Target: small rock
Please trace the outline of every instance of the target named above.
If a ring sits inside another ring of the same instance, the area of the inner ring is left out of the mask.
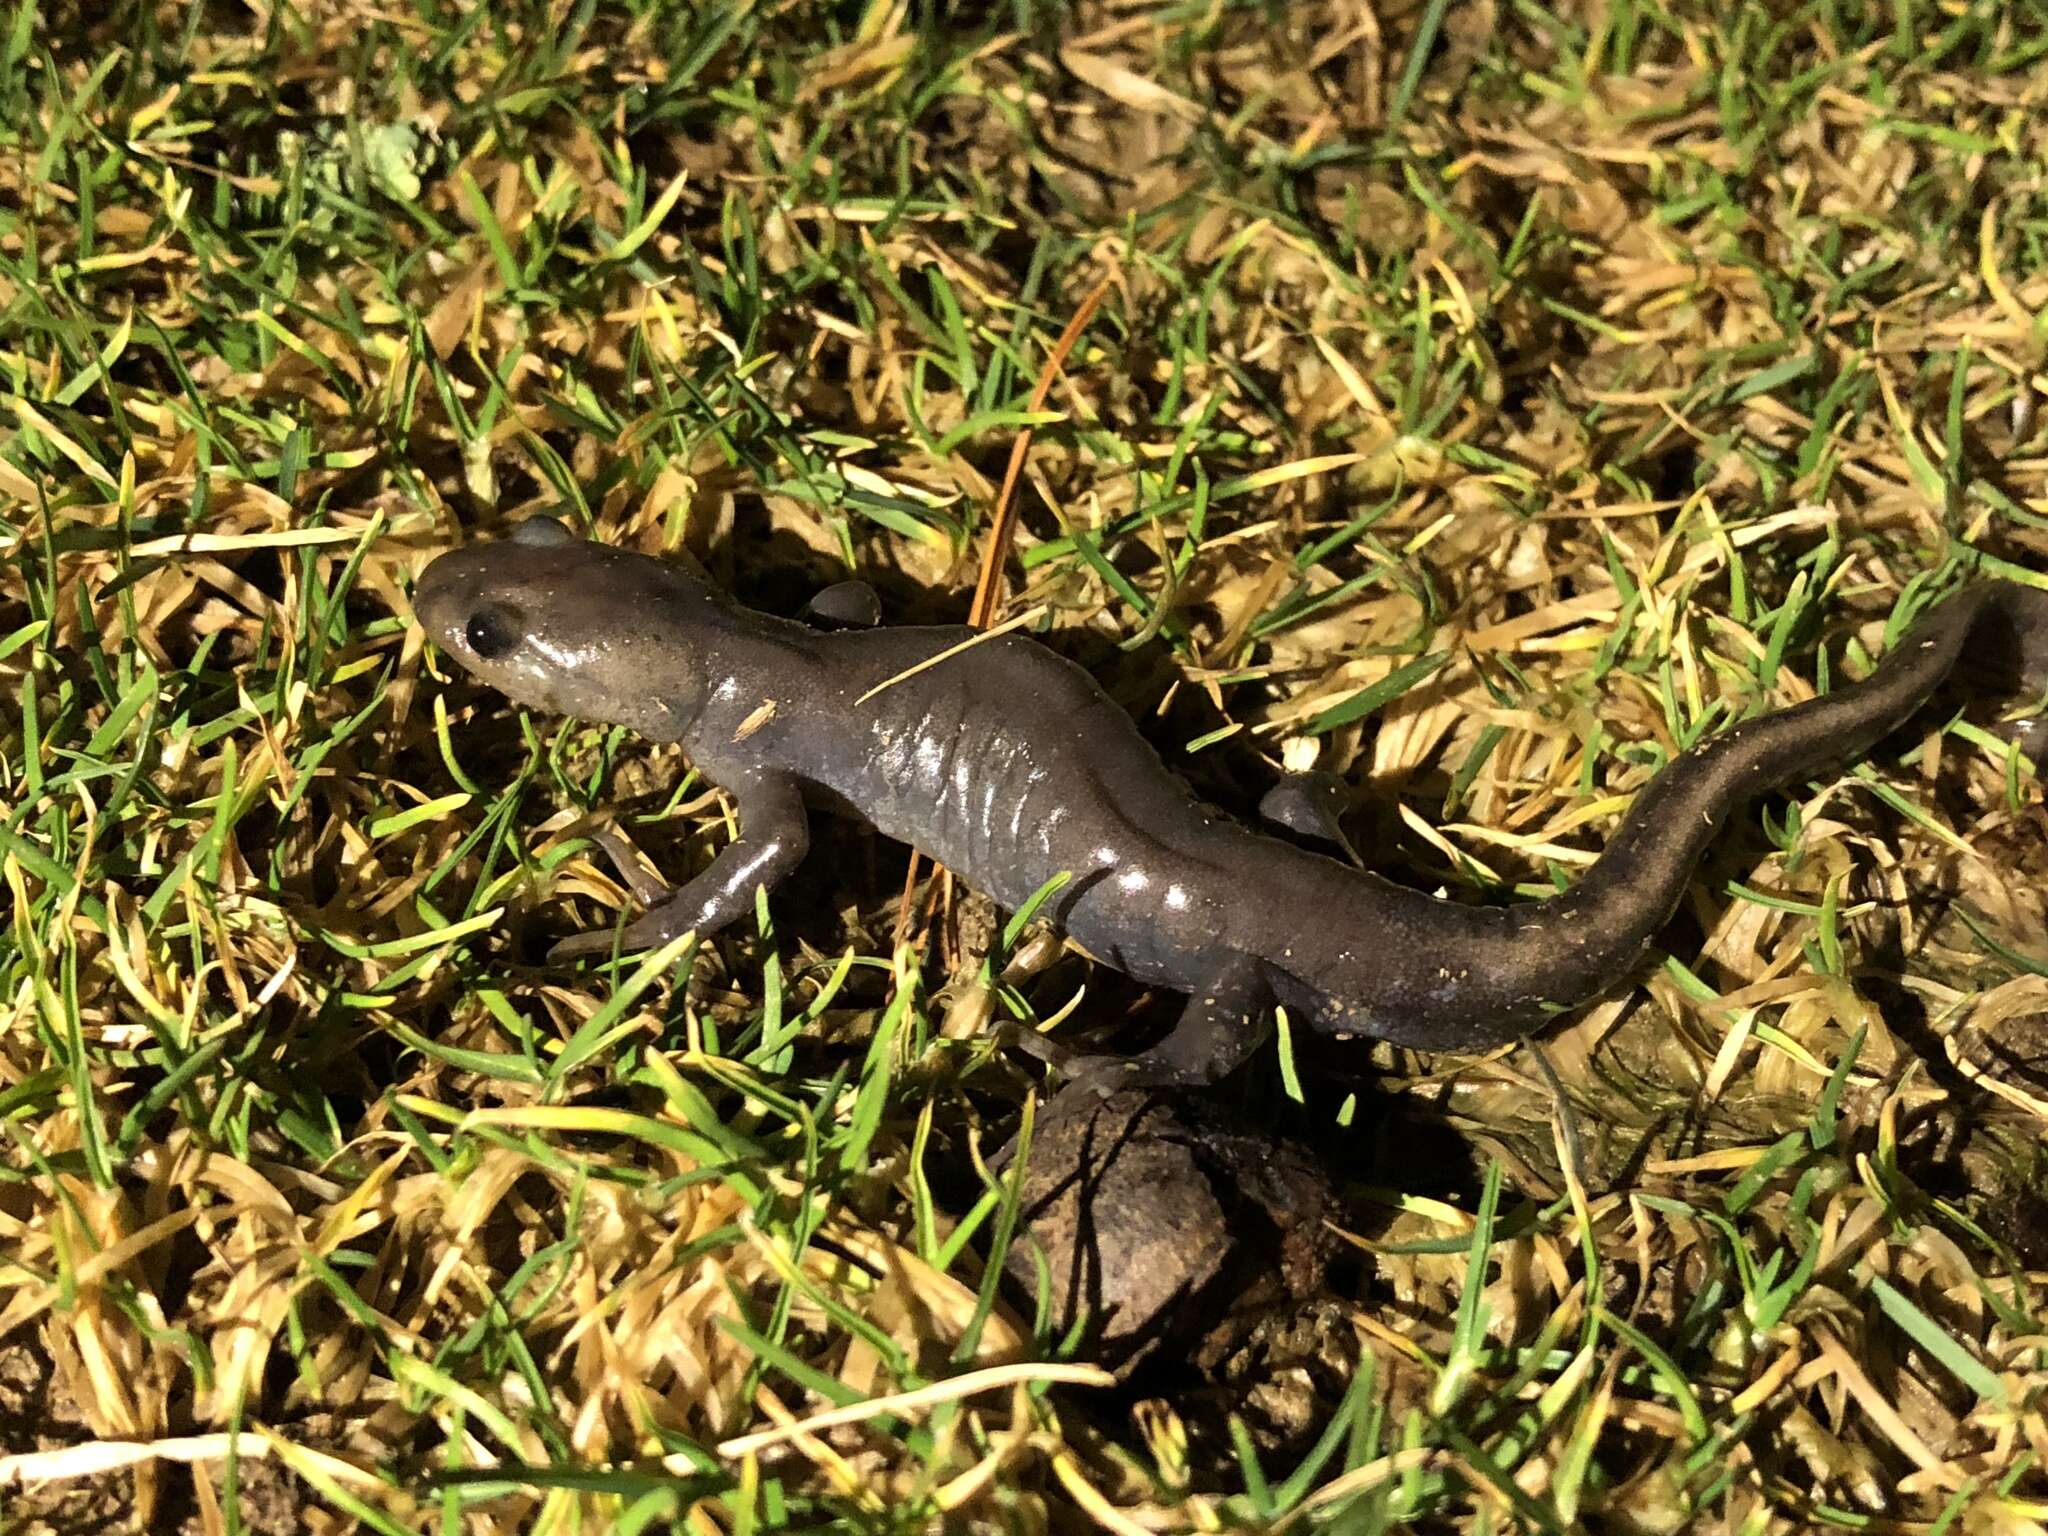
[[[1324,1212],[1334,1209],[1334,1194],[1309,1153],[1187,1095],[1125,1091],[1105,1098],[1085,1087],[1056,1096],[1039,1119],[1024,1178],[1020,1235],[1007,1256],[1010,1276],[1034,1299],[1040,1287],[1039,1253],[1047,1267],[1056,1336],[1087,1314],[1098,1358],[1125,1376],[1172,1344],[1192,1344],[1197,1361],[1216,1361],[1260,1314],[1318,1291],[1330,1248]]]

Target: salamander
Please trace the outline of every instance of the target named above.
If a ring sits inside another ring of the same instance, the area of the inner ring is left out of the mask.
[[[740,833],[707,868],[624,927],[566,939],[551,959],[657,946],[690,931],[708,936],[754,910],[756,893],[787,881],[809,848],[808,806],[852,812],[1016,909],[1062,872],[1069,877],[1040,912],[1087,954],[1146,983],[1187,993],[1185,1010],[1159,1046],[1121,1061],[1120,1083],[1189,1087],[1232,1073],[1266,1038],[1274,1004],[1327,1035],[1381,1037],[1411,1048],[1473,1050],[1513,1040],[1620,985],[1674,909],[1716,829],[1748,798],[1856,759],[1916,712],[1967,651],[1991,657],[2020,688],[2048,689],[2048,592],[2007,580],[1979,579],[1925,610],[1865,680],[1723,730],[1675,757],[1634,799],[1602,854],[1570,888],[1544,900],[1471,905],[1413,890],[1299,844],[1258,832],[1199,802],[1085,671],[1026,636],[939,626],[824,627],[749,611],[678,565],[582,539],[557,520],[530,518],[504,538],[443,552],[420,575],[414,605],[432,639],[473,674],[523,706],[620,725],[684,749],[698,771],[735,798]],[[2040,720],[2020,722],[2036,755],[2048,740]],[[1293,822],[1303,801],[1283,797],[1274,819]]]

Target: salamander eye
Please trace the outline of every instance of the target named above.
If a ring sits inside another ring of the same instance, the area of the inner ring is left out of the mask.
[[[491,604],[472,612],[465,627],[464,637],[471,650],[479,657],[487,661],[501,658],[513,650],[522,638],[522,629],[516,612],[504,604]]]
[[[510,534],[511,540],[518,544],[535,547],[552,547],[572,542],[575,537],[571,530],[558,520],[544,516],[534,516],[524,520],[514,526]]]

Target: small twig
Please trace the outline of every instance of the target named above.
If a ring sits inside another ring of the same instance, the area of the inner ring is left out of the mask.
[[[1016,495],[1035,430],[1028,423],[1017,434],[999,493],[968,622],[977,629],[989,625],[999,603],[1003,567],[1013,540],[1016,520]],[[1106,275],[1081,302],[1042,367],[1028,409],[1035,413],[1043,409],[1059,371],[1104,298],[1113,279]]]
[[[1000,637],[1034,621],[1047,610],[1042,603],[1026,610],[999,626],[981,631],[969,639],[916,663],[866,690],[855,702],[860,704],[907,679],[944,662],[966,651]]]
[[[989,1390],[1013,1385],[1057,1382],[1071,1385],[1113,1387],[1117,1379],[1107,1371],[1086,1363],[1024,1362],[983,1368],[916,1388],[826,1410],[801,1419],[725,1440],[717,1448],[720,1455],[733,1459],[818,1431],[953,1402]],[[695,1463],[683,1456],[666,1458],[681,1470],[695,1470]]]

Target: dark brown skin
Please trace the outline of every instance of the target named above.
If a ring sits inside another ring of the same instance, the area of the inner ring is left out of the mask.
[[[987,638],[961,627],[900,627],[826,632],[742,609],[677,566],[582,540],[549,519],[530,520],[505,539],[443,554],[420,577],[415,607],[434,640],[476,675],[526,706],[614,723],[685,747],[699,771],[737,798],[742,835],[703,872],[624,929],[623,949],[654,947],[692,930],[705,936],[753,910],[756,891],[785,881],[808,849],[806,802],[854,812],[1017,909],[1057,875],[1072,877],[1040,911],[1092,956],[1144,981],[1189,992],[1187,1011],[1162,1045],[1111,1070],[1091,1062],[1083,1075],[1133,1085],[1190,1085],[1220,1080],[1264,1040],[1274,1004],[1333,1036],[1376,1036],[1421,1049],[1478,1049],[1515,1039],[1620,984],[1677,905],[1699,858],[1726,817],[1751,797],[1853,760],[1913,715],[1968,650],[1998,666],[2032,698],[2048,685],[2048,593],[2007,581],[1979,581],[1926,611],[1867,679],[1785,711],[1745,721],[1679,756],[1636,798],[1604,853],[1572,890],[1543,901],[1486,908],[1437,899],[1241,826],[1199,803],[1085,672],[1021,635]],[[1313,813],[1314,794],[1277,797],[1269,813],[1292,826]],[[604,931],[565,941],[557,956],[609,952],[614,936]]]

